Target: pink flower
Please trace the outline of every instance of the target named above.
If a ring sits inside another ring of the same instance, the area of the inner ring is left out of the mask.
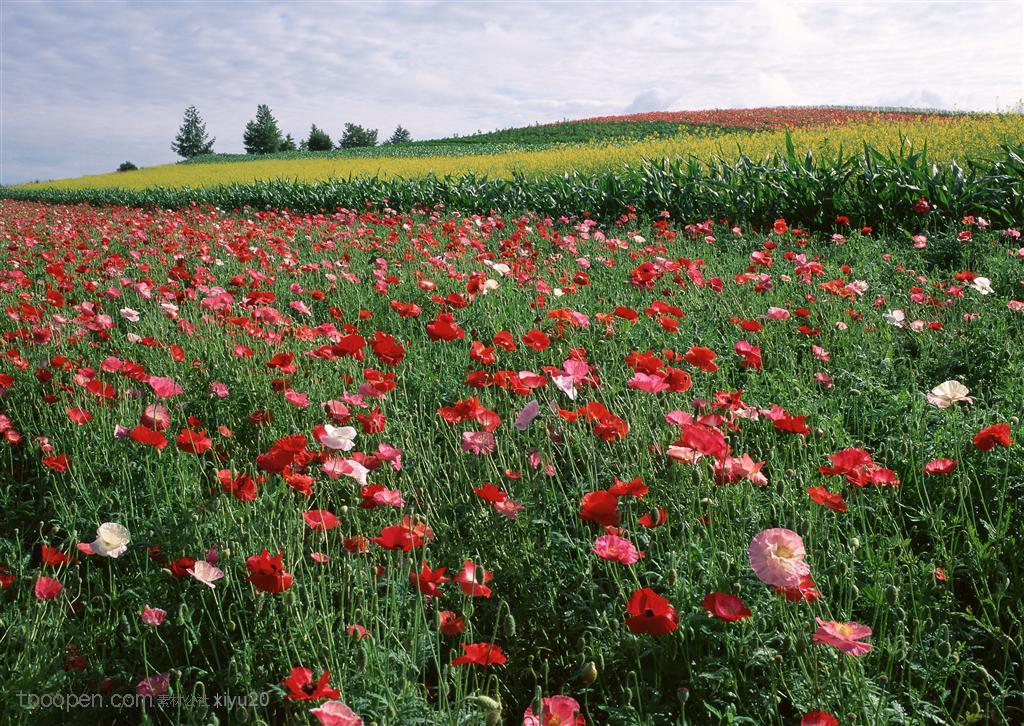
[[[136,686],[136,694],[142,696],[158,696],[166,694],[169,688],[170,675],[169,671],[151,676],[139,682]]]
[[[200,582],[213,589],[215,588],[214,582],[224,577],[224,572],[204,560],[197,560],[192,568],[185,569],[187,573]]]
[[[171,398],[182,393],[184,388],[173,379],[168,377],[150,376],[147,381],[156,396],[160,398]]]
[[[311,559],[319,564],[324,564],[330,561],[330,558],[326,554],[319,552],[315,551],[310,554]]]
[[[45,576],[40,576],[37,580],[34,587],[34,595],[39,600],[51,600],[55,598],[59,595],[63,588],[62,584],[55,579]]]
[[[367,482],[366,476],[370,472],[365,466],[354,460],[348,460],[335,458],[326,460],[321,466],[321,471],[331,478],[336,480],[342,476],[349,476],[362,486],[366,486]]]
[[[514,424],[517,430],[521,431],[525,431],[540,413],[540,406],[537,400],[533,399],[524,406],[519,412],[516,417]]]
[[[300,408],[307,408],[309,405],[309,397],[307,393],[300,393],[293,390],[287,390],[284,395],[285,399],[290,403]]]
[[[766,529],[754,537],[748,549],[748,556],[752,569],[762,582],[779,587],[797,587],[802,577],[810,573],[809,565],[804,561],[805,551],[801,537],[791,530],[780,528]]]
[[[144,607],[140,617],[145,624],[156,627],[163,623],[167,614],[165,610],[158,608],[152,608],[148,605]]]
[[[486,431],[477,431],[473,432],[463,432],[461,439],[461,450],[477,455],[487,455],[494,452],[496,443],[494,435]]]
[[[581,708],[579,703],[569,696],[559,695],[542,699],[542,711],[539,716],[533,713],[532,707],[524,711],[523,726],[548,726],[554,724],[561,726],[584,726],[585,721],[580,712]]]
[[[592,551],[600,557],[607,560],[620,562],[625,565],[635,564],[643,554],[628,540],[619,536],[606,534],[598,537]]]
[[[386,443],[382,443],[378,445],[378,449],[375,455],[380,460],[388,462],[395,471],[401,471],[402,467],[402,460],[403,450]]]
[[[518,517],[518,512],[524,508],[524,505],[509,498],[507,498],[501,501],[492,503],[493,508],[500,514],[511,520],[516,520]]]
[[[871,635],[872,631],[870,627],[853,622],[844,622],[826,621],[819,617],[817,619],[819,626],[813,636],[813,642],[831,645],[846,653],[856,656],[864,655],[871,650],[871,644],[859,641]]]
[[[226,398],[229,394],[228,386],[226,384],[219,382],[212,382],[209,387],[210,392],[220,398]]]
[[[323,726],[363,726],[363,720],[348,706],[342,702],[336,701],[326,701],[316,708],[310,709],[310,713],[312,713]]]

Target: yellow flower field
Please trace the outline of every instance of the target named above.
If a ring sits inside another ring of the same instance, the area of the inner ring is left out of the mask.
[[[593,172],[632,164],[646,158],[736,159],[741,152],[756,159],[785,151],[785,130],[754,132],[730,132],[715,136],[678,135],[673,137],[614,144],[576,145],[501,153],[414,157],[389,157],[359,158],[336,157],[261,160],[199,164],[166,164],[128,173],[111,173],[27,185],[23,187],[71,189],[114,187],[127,189],[201,187],[275,179],[310,181],[358,176],[379,176],[385,178],[410,178],[428,175],[455,176],[469,172],[490,177],[503,177],[517,171],[532,177],[568,171]],[[927,147],[928,157],[937,161],[995,156],[1000,144],[1024,140],[1024,118],[1019,114],[987,114],[933,119],[914,123],[866,123],[792,130],[792,138],[797,154],[802,157],[809,150],[818,156],[834,154],[841,149],[846,154],[862,152],[864,141],[881,151],[899,150],[902,138],[917,152]]]

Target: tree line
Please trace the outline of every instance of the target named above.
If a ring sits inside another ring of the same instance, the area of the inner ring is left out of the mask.
[[[259,104],[255,118],[246,124],[243,135],[243,144],[247,154],[267,154],[286,151],[325,151],[361,147],[370,147],[378,145],[378,130],[347,122],[336,146],[330,135],[315,124],[311,126],[308,136],[297,144],[291,134],[283,134],[268,105]],[[207,132],[206,125],[195,106],[190,106],[185,110],[183,122],[171,146],[172,151],[184,158],[213,153],[214,139]],[[398,125],[391,136],[382,143],[388,144],[412,141],[409,131]]]

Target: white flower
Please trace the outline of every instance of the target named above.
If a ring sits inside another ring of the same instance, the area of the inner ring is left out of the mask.
[[[885,311],[883,315],[884,320],[891,325],[898,327],[902,327],[905,321],[905,313],[899,309]]]
[[[970,390],[960,382],[952,380],[948,380],[933,388],[927,396],[928,401],[935,406],[944,409],[958,402],[963,401],[969,403],[973,403],[973,399],[967,395]]]
[[[122,317],[132,322],[136,322],[140,319],[140,315],[139,311],[126,307],[119,311]]]
[[[976,277],[972,283],[972,288],[984,295],[995,293],[991,285],[991,279],[984,277]]]
[[[97,531],[97,539],[90,546],[95,554],[115,558],[125,552],[130,541],[130,533],[125,527],[118,523],[108,522],[100,525]]]
[[[354,446],[354,440],[357,434],[356,428],[350,426],[338,427],[328,424],[324,424],[325,435],[320,438],[320,443],[324,446],[331,449],[345,451],[351,450]]]
[[[211,564],[205,560],[197,560],[191,569],[190,567],[185,571],[200,582],[206,585],[212,589],[215,589],[214,582],[224,577],[224,572]]]

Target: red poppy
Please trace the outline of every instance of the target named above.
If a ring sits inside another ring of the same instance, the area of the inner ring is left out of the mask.
[[[809,487],[805,490],[810,496],[812,501],[835,511],[844,512],[848,510],[848,508],[841,493],[830,493],[823,487],[820,486],[816,487]]]
[[[999,423],[983,429],[976,434],[973,440],[975,447],[982,451],[988,451],[992,449],[997,445],[1004,447],[1008,447],[1015,442],[1010,437],[1011,432],[1009,426],[1004,423]]]
[[[273,557],[269,556],[268,552],[265,548],[260,555],[247,557],[246,566],[249,573],[248,581],[259,590],[270,593],[279,593],[291,587],[293,583],[293,576],[284,569],[282,562],[283,556],[282,551]]]
[[[187,429],[183,429],[179,434],[176,440],[178,448],[186,453],[201,454],[212,448],[212,442],[207,436],[205,430],[194,431]]]
[[[405,526],[393,525],[383,528],[379,536],[371,538],[373,542],[386,549],[408,551],[416,547],[422,546],[425,542],[423,538]]]
[[[455,323],[452,315],[447,313],[439,313],[435,319],[426,325],[426,330],[428,337],[432,340],[451,341],[457,339],[461,339],[465,337],[464,331]]]
[[[314,681],[311,669],[303,667],[293,667],[290,676],[281,683],[290,691],[285,698],[291,700],[308,700],[335,699],[340,696],[340,691],[329,686],[330,671],[324,671],[318,681]]]
[[[303,513],[303,518],[307,525],[314,530],[319,531],[326,531],[337,527],[341,524],[339,520],[333,513],[328,510],[319,509],[317,510],[311,510]]]
[[[238,499],[242,501],[252,501],[256,499],[258,493],[257,484],[261,482],[263,478],[255,479],[248,474],[243,473],[237,475],[232,471],[224,469],[217,471],[217,477],[225,492],[230,493]]]
[[[618,522],[618,500],[616,496],[604,489],[584,494],[579,515],[581,519],[592,521],[605,526],[615,526]]]
[[[714,372],[718,370],[718,366],[713,362],[717,355],[713,350],[705,347],[691,347],[683,357],[687,363],[706,372]]]
[[[432,570],[428,567],[426,561],[423,561],[419,573],[414,572],[410,573],[410,579],[417,587],[422,594],[427,597],[436,597],[440,595],[439,585],[451,580],[444,576],[447,567],[442,567]]]
[[[44,544],[41,549],[41,563],[53,567],[57,567],[74,562],[74,558],[61,552],[54,548]]]
[[[646,633],[657,636],[664,635],[677,629],[678,623],[676,612],[667,599],[658,595],[655,591],[649,588],[642,588],[635,591],[628,601],[626,622],[629,630],[635,634]]]
[[[933,475],[944,475],[952,473],[955,469],[957,465],[957,461],[950,459],[937,459],[928,462],[924,467],[923,471],[928,474]]]
[[[188,570],[194,567],[196,561],[193,558],[183,557],[176,560],[169,565],[170,572],[176,579],[184,579],[189,577]]]
[[[471,664],[483,666],[494,665],[504,665],[508,659],[500,647],[491,643],[474,643],[472,644],[461,644],[464,654],[455,658],[450,662],[454,666],[458,666]]]
[[[640,500],[642,500],[649,490],[647,486],[643,484],[642,479],[638,477],[626,482],[621,481],[616,477],[614,480],[614,485],[607,491],[617,497],[630,495]]]
[[[745,606],[741,598],[730,594],[715,592],[711,592],[703,600],[702,607],[710,614],[720,619],[728,621],[736,621],[751,617],[751,612]]]
[[[443,610],[439,612],[440,622],[440,630],[442,634],[450,637],[458,635],[465,631],[465,618],[452,611]]]
[[[269,450],[256,457],[257,468],[273,473],[280,473],[293,462],[306,447],[308,442],[305,436],[301,434],[294,434],[279,438]]]
[[[164,433],[139,425],[132,429],[129,434],[130,438],[138,443],[144,444],[152,447],[160,451],[167,446],[168,441]]]
[[[638,523],[643,526],[649,528],[654,528],[663,525],[667,522],[667,511],[663,508],[659,508],[656,514],[647,513],[643,515],[638,519]]]
[[[402,362],[406,353],[405,350],[395,337],[381,331],[377,331],[371,344],[371,347],[374,353],[385,365],[392,366],[396,366]]]
[[[524,344],[537,351],[542,351],[549,347],[551,340],[544,332],[538,329],[530,329],[521,339]]]
[[[56,456],[52,455],[42,459],[42,464],[53,471],[59,473],[66,473],[70,468],[71,463],[69,457],[65,454],[61,454]]]

